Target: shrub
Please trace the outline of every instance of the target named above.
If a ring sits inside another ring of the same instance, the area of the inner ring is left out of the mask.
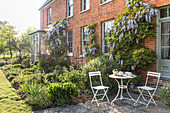
[[[134,84],[136,86],[142,85],[141,84],[141,77],[139,75],[135,75],[137,76],[129,81]]]
[[[70,72],[67,68],[64,67],[63,70],[63,74],[60,74],[59,78],[59,82],[60,81],[64,83],[67,82],[71,82],[75,84],[77,88],[81,89],[82,90],[86,89],[85,88],[85,81],[83,81],[87,78],[85,78],[85,74],[83,74],[81,70],[79,70],[73,69],[75,68],[71,66],[70,68]]]
[[[112,74],[112,70],[115,69],[117,69],[118,66],[117,65],[113,60],[109,60],[106,56],[106,58],[101,56],[102,57],[98,57],[92,60],[85,65],[81,67],[82,69],[83,74],[86,74],[86,76],[84,80],[85,83],[86,81],[85,87],[91,91],[90,87],[89,78],[88,72],[99,71],[101,71],[102,75],[102,78],[103,84],[108,86],[112,89],[109,91],[114,90],[118,89],[117,88],[116,86],[117,84],[113,79],[109,78],[109,74]]]
[[[72,100],[75,95],[78,91],[76,88],[76,86],[72,83],[56,83],[51,85],[48,87],[48,89],[49,95],[52,102],[54,102],[58,105],[60,105],[69,104]]]
[[[160,95],[163,99],[166,105],[167,104],[169,107],[170,105],[170,84],[167,84],[162,87],[161,88],[159,91]]]
[[[25,72],[33,72],[33,74],[36,70],[36,67],[32,67],[34,68],[26,68],[22,70]]]
[[[23,59],[22,64],[27,68],[31,67],[30,66],[30,59],[28,57],[27,59]]]
[[[53,82],[51,81],[55,80],[56,76],[56,74],[54,73],[49,73],[47,74],[46,75],[46,80]]]
[[[69,59],[68,55],[64,55],[60,57],[56,62],[56,64],[62,67],[66,67],[69,68],[71,64],[71,63]]]
[[[14,63],[13,68],[17,68],[24,69],[26,67],[24,65],[20,64],[15,64]]]
[[[38,65],[39,69],[43,72],[43,71],[47,72],[45,71],[48,70],[49,65],[47,61],[48,60],[42,59],[40,59]]]
[[[9,81],[11,81],[16,77],[14,75],[10,75],[8,78]]]
[[[27,98],[25,99],[28,104],[32,106],[35,111],[37,108],[40,109],[49,107],[51,104],[51,103],[48,97],[48,91],[46,87],[36,83],[34,80],[32,83],[26,83],[22,85],[20,85],[20,90],[19,88],[20,93],[23,93],[21,94]]]
[[[32,83],[30,82],[36,81],[36,83],[41,84],[46,84],[44,73],[35,73],[37,74],[27,75],[25,77],[25,82]]]

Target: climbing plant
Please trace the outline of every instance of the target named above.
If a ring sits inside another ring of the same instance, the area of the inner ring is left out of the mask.
[[[155,31],[156,23],[153,21],[155,17],[158,13],[157,9],[153,8],[155,7],[146,3],[145,3],[141,0],[127,0],[126,5],[126,10],[122,13],[119,16],[114,24],[112,37],[107,38],[108,43],[111,48],[109,53],[110,59],[116,60],[119,64],[120,69],[123,70],[127,70],[131,71],[136,69],[139,68],[148,68],[153,64],[156,59],[157,55],[154,51],[149,49],[144,46],[143,40],[151,38],[155,36]]]
[[[96,42],[97,33],[96,35],[95,32],[95,28],[96,24],[93,23],[91,24],[87,26],[86,25],[88,37],[89,41],[88,40],[88,45],[85,45],[83,48],[83,52],[86,58],[87,57],[88,59],[92,59],[98,56],[99,56],[100,52],[99,51],[99,46]]]
[[[52,29],[47,31],[49,32],[45,35],[43,36],[45,36],[45,40],[49,41],[48,42],[48,46],[50,51],[50,56],[55,60],[56,60],[63,55],[65,51],[67,48],[66,40],[66,36],[65,29],[67,24],[69,24],[69,22],[67,18],[65,18],[61,20],[57,20],[56,23],[55,21],[52,28],[50,28]]]

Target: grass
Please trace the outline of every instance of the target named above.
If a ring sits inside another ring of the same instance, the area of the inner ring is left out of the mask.
[[[20,96],[17,95],[15,89],[11,87],[11,85],[7,79],[5,77],[1,69],[0,72],[0,113],[28,113],[32,112],[31,107],[26,104],[24,100],[21,100]]]

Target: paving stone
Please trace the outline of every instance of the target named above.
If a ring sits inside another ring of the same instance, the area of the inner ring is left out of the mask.
[[[91,100],[89,100],[84,103],[80,103],[76,105],[69,105],[65,107],[60,107],[47,109],[45,110],[35,111],[32,113],[170,113],[170,107],[165,105],[165,104],[160,101],[156,100],[156,104],[157,102],[158,106],[153,105],[155,104],[150,104],[148,108],[146,108],[146,106],[141,104],[137,104],[137,106],[134,106],[134,101],[130,100],[118,100],[114,102],[114,106],[111,105],[106,103],[104,104],[100,104],[100,105],[98,108],[96,102],[91,103]],[[132,94],[132,96],[135,100],[136,99],[138,95],[134,94]]]

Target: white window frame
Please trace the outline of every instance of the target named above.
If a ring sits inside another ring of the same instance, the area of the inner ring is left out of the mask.
[[[105,0],[107,1],[103,0],[101,1],[102,3],[101,2],[100,6],[108,3],[112,1],[113,0]]]
[[[52,13],[51,7],[47,9],[48,13],[48,25],[51,25],[51,11]]]
[[[73,56],[73,34],[73,30],[69,30],[67,31],[67,39],[68,51],[67,52],[68,56]],[[70,36],[71,37],[70,35],[69,37],[69,33],[68,32],[71,31],[72,31],[72,36],[72,41],[70,41],[69,42],[69,38]],[[69,48],[70,50],[69,43],[71,42],[72,43],[72,47],[70,48],[72,48],[72,52],[69,52]]]
[[[82,0],[82,11],[85,11],[90,9],[90,0]],[[84,7],[85,5],[86,3],[86,7]]]
[[[83,48],[85,45],[84,46],[84,41],[88,42],[89,40],[90,39],[84,40],[84,28],[87,33],[86,29],[86,25],[85,27],[82,27],[81,30],[82,34],[81,32],[82,36],[82,56],[83,54]]]
[[[109,22],[113,21],[114,24],[115,20],[113,19],[110,20],[102,22],[102,53],[107,54],[105,51],[105,46],[107,46],[107,44],[105,44],[105,40],[104,31],[104,24]]]
[[[67,16],[68,18],[73,16],[73,0],[67,0]],[[72,1],[72,4],[70,4],[70,1]],[[72,9],[72,10],[71,11],[71,9]]]

